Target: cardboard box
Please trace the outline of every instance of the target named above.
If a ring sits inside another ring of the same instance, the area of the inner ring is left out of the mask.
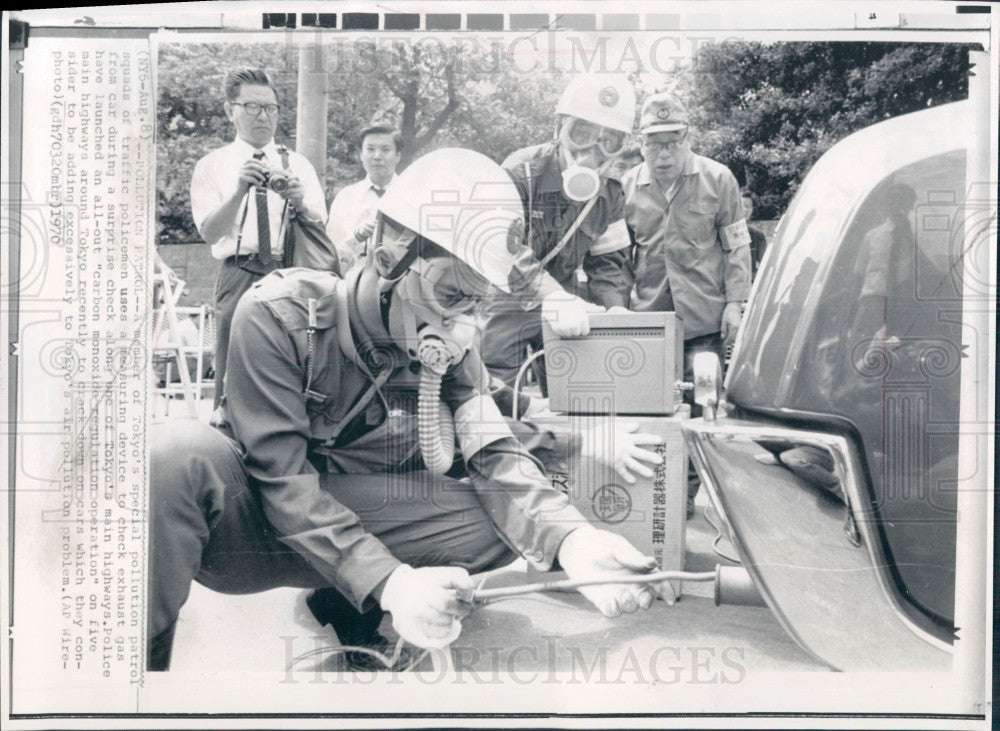
[[[681,320],[674,312],[597,313],[590,315],[590,334],[582,337],[561,337],[555,334],[543,319],[547,384],[551,410],[567,414],[600,414],[669,415],[675,412],[680,403],[674,384],[683,379],[683,330]]]
[[[618,418],[619,423],[638,423],[637,432],[654,434],[663,438],[662,445],[645,447],[662,455],[665,461],[655,469],[653,478],[638,477],[635,484],[626,484],[611,467],[574,455],[568,460],[564,474],[550,469],[553,485],[567,494],[571,502],[593,526],[619,534],[628,539],[638,550],[657,559],[661,570],[682,570],[684,566],[687,492],[687,455],[680,425],[688,413],[686,408],[674,416]],[[570,415],[535,420],[541,426],[551,428],[558,433],[598,428],[609,442],[602,452],[613,454],[611,417]],[[533,569],[529,563],[529,581],[551,580],[552,576]],[[680,594],[680,582],[674,582],[675,593]]]

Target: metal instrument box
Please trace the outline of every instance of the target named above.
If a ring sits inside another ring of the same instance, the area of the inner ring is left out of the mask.
[[[653,478],[638,477],[635,484],[627,484],[605,463],[583,458],[578,454],[570,454],[562,467],[547,466],[553,486],[565,493],[573,505],[578,508],[589,524],[626,537],[640,552],[656,558],[659,570],[684,570],[687,493],[687,455],[681,427],[689,412],[686,406],[674,417],[642,417],[620,420],[637,424],[637,432],[658,435],[663,443],[644,447],[661,455],[664,463],[655,467]],[[540,426],[551,430],[558,435],[597,430],[600,439],[608,440],[604,453],[614,454],[614,420],[608,416],[546,416],[532,421]],[[547,581],[555,577],[538,572],[529,562],[529,581]],[[673,582],[676,595],[680,595],[680,582]]]
[[[680,318],[674,312],[629,313],[598,313],[590,316],[591,329],[589,335],[580,337],[560,337],[543,321],[545,359],[550,407],[553,411],[569,414],[668,415],[674,413],[680,401],[675,395],[675,384],[683,377],[683,330]]]

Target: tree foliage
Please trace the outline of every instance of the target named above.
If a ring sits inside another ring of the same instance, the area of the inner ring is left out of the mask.
[[[698,152],[726,164],[754,192],[756,212],[763,218],[779,218],[807,171],[826,150],[848,134],[890,117],[965,98],[967,93],[968,47],[958,45],[824,42],[764,44],[740,41],[701,47],[691,72],[680,80],[680,89],[690,104],[698,139]]]
[[[701,46],[691,67],[674,75],[669,82],[688,103],[696,132],[696,150],[729,166],[754,191],[757,214],[764,218],[778,218],[811,165],[836,141],[857,129],[897,115],[966,97],[968,47],[955,45],[870,43],[756,43],[740,41]],[[405,148],[402,165],[432,149],[447,146],[472,147],[498,162],[515,149],[553,138],[554,108],[567,77],[556,69],[522,74],[506,62],[503,47],[440,41],[426,36],[413,42],[380,42],[376,39],[336,42],[323,48],[329,102],[326,177],[328,199],[343,186],[364,176],[359,159],[359,132],[375,120],[392,122],[401,130]],[[299,54],[315,52],[292,44],[270,43],[238,44],[163,44],[158,59],[157,202],[161,244],[200,241],[190,216],[189,183],[197,159],[232,138],[233,131],[224,113],[222,83],[227,70],[241,66],[266,68],[274,80],[282,107],[276,139],[294,148]]]

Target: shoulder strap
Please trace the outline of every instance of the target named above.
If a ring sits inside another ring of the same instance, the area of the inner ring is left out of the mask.
[[[349,360],[368,374],[367,369],[362,362],[351,334],[347,288],[343,279],[335,281],[335,292],[337,303],[337,314],[338,340],[342,350]]]
[[[387,415],[389,411],[388,403],[380,390],[392,374],[392,369],[387,369],[375,377],[363,362],[353,341],[348,313],[348,295],[344,280],[336,280],[335,285],[335,293],[337,301],[337,315],[338,341],[345,355],[363,372],[370,382],[370,386],[352,407],[329,431],[328,442],[333,442],[344,428],[363,410],[377,393],[381,397]]]
[[[578,216],[559,242],[541,261],[543,267],[547,265],[566,245],[573,236],[593,207],[600,196],[599,194],[591,198],[583,208]]]
[[[307,400],[317,400],[321,401],[325,399],[323,395],[312,391],[311,388],[314,371],[315,349],[315,334],[317,327],[317,301],[314,297],[307,300],[308,323],[307,330],[307,342],[306,371],[303,389],[303,394]]]
[[[286,240],[291,218],[295,215],[296,209],[291,207],[287,199],[283,201],[282,211],[277,240],[282,243],[283,247],[282,255],[285,262],[285,266],[292,266],[291,261],[291,256],[292,252],[283,250]],[[289,160],[289,153],[288,148],[284,145],[278,145],[277,149],[282,161],[283,170],[290,171]]]
[[[532,235],[533,201],[532,178],[532,172],[530,166],[529,161],[524,162],[525,181],[527,193],[527,204],[528,209],[527,222],[525,229],[525,238],[524,242],[530,250],[532,247]]]
[[[244,227],[248,212],[249,206],[249,191],[244,194],[242,205],[242,212],[237,232],[237,237],[235,253],[234,255],[238,262],[243,234]]]

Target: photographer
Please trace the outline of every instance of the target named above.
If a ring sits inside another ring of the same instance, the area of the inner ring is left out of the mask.
[[[201,236],[212,248],[212,256],[223,262],[214,287],[217,330],[215,356],[216,367],[215,400],[217,407],[222,396],[232,316],[239,298],[258,279],[283,265],[282,242],[279,237],[282,215],[286,202],[311,220],[325,221],[325,197],[315,171],[306,158],[292,151],[287,151],[287,171],[282,152],[273,142],[280,108],[274,86],[266,73],[258,68],[229,71],[224,82],[225,112],[237,132],[235,141],[204,156],[196,165],[191,182],[192,216]]]

